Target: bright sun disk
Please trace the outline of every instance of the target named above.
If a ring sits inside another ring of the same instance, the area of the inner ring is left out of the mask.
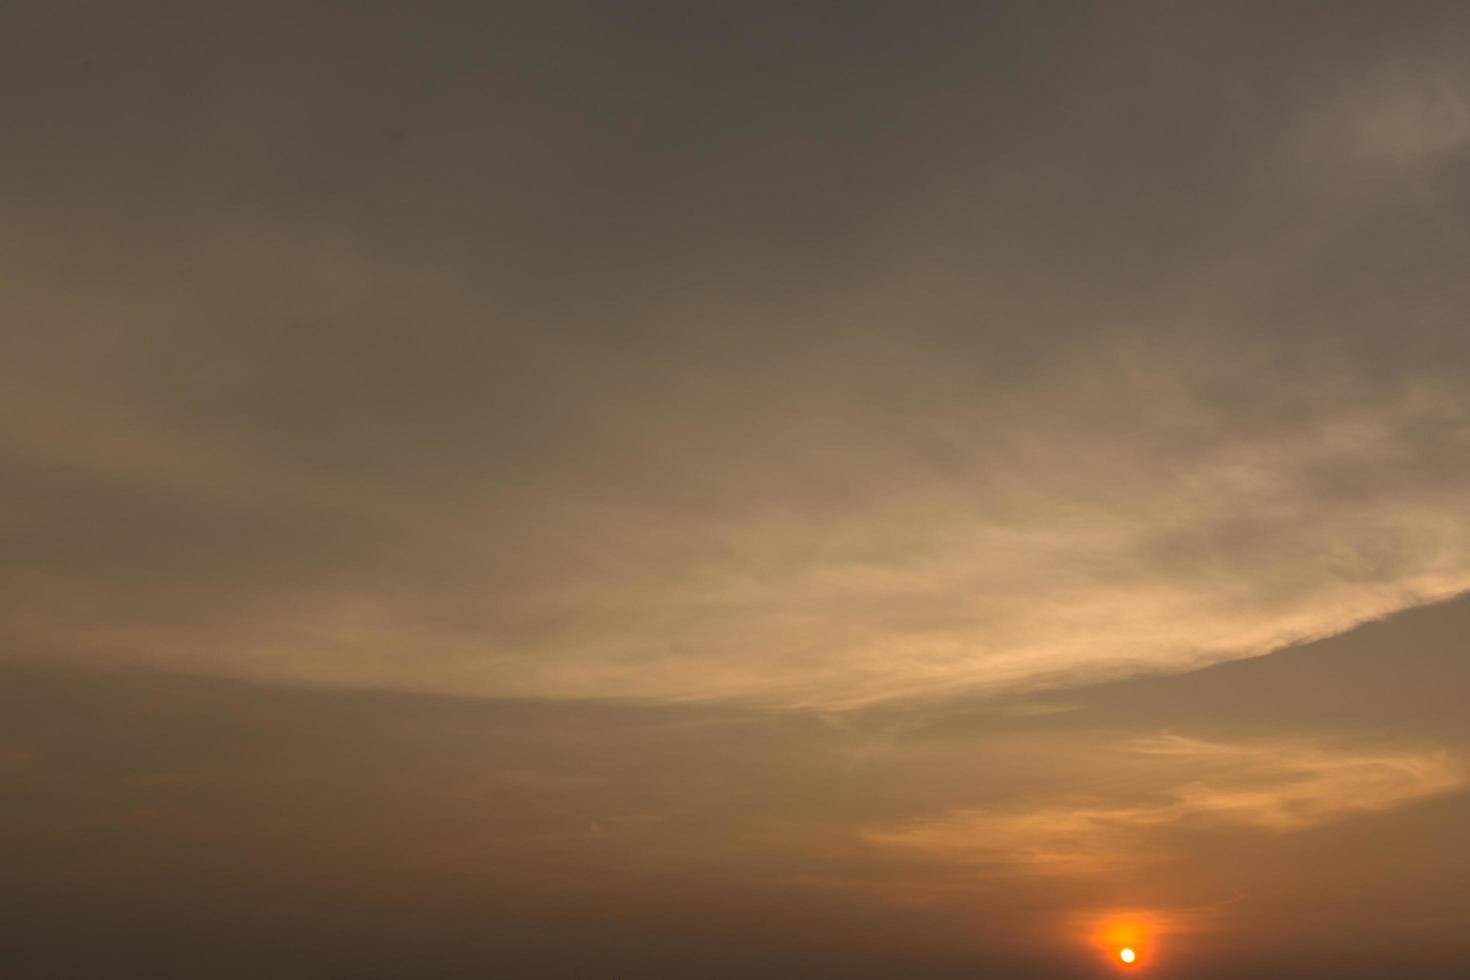
[[[1126,963],[1133,963],[1136,958],[1135,952],[1130,948],[1125,948],[1120,951],[1119,955],[1121,960]]]

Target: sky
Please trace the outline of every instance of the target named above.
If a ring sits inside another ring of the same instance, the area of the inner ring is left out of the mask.
[[[878,977],[1451,978],[1470,960],[1469,832],[1470,379],[1470,9],[1452,2],[951,2],[109,3],[13,0],[0,11],[0,855],[0,973],[26,977]]]

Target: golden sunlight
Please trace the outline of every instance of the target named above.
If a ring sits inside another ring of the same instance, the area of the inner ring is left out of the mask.
[[[1139,911],[1127,912],[1113,912],[1094,920],[1088,930],[1090,940],[1097,953],[1116,967],[1140,967],[1152,957],[1158,935],[1164,929],[1159,914]]]

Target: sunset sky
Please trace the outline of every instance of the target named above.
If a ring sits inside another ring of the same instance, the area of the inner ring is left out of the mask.
[[[824,2],[587,0],[461,3],[0,1],[0,953],[4,978],[735,980],[739,978],[1254,978],[1451,980],[1470,962],[1470,4],[1454,2]]]

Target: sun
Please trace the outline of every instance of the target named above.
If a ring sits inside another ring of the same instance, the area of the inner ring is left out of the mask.
[[[1164,913],[1141,910],[1120,909],[1079,915],[1074,923],[1094,955],[1103,975],[1109,976],[1155,974],[1162,964],[1160,938],[1171,921]]]

